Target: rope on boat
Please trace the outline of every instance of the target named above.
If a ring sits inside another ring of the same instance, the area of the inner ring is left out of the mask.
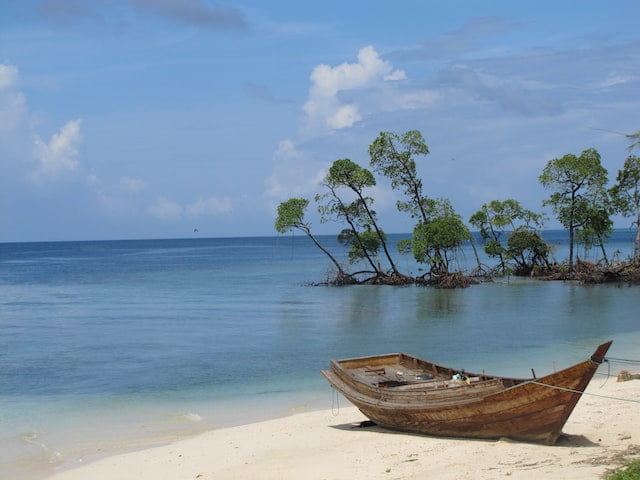
[[[640,404],[640,400],[630,399],[598,394],[589,392],[583,392],[576,390],[549,384],[547,384],[533,380],[524,383],[529,383],[533,384],[563,391],[567,392],[593,396],[614,400],[636,403]]]
[[[640,364],[640,360],[628,359],[612,357],[606,357],[605,360],[610,362],[613,361],[614,363],[633,364]]]
[[[338,416],[340,411],[340,407],[339,400],[340,395],[335,388],[335,387],[332,386],[332,415],[334,416]]]

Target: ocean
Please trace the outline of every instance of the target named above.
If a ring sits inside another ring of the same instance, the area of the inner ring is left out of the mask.
[[[287,235],[275,237],[20,243],[0,243],[0,479],[43,479],[59,468],[68,468],[112,453],[153,445],[212,429],[267,419],[307,410],[336,408],[336,396],[318,373],[330,359],[398,351],[404,351],[455,367],[526,378],[533,367],[539,376],[587,358],[599,343],[613,338],[612,357],[640,358],[640,287],[621,285],[582,286],[571,282],[554,282],[508,277],[464,289],[448,290],[420,287],[357,286],[341,287],[318,285],[332,275],[330,261],[303,235]],[[628,257],[633,248],[633,231],[617,229],[606,247],[610,256]],[[566,258],[566,231],[544,232],[559,259]],[[345,265],[348,255],[332,236],[319,238]],[[400,271],[417,274],[419,267],[410,258],[394,255]],[[454,266],[471,269],[475,260],[469,247],[464,249]],[[578,251],[581,258],[598,258],[599,251]],[[390,235],[391,244],[404,236]]]

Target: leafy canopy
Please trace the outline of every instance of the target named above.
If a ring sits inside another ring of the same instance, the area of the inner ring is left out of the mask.
[[[305,211],[309,203],[308,199],[298,198],[292,198],[280,204],[277,209],[277,217],[275,223],[275,229],[280,233],[285,233],[289,231],[293,228],[308,230],[309,226],[304,220]]]
[[[411,130],[401,136],[391,132],[381,132],[374,142],[369,146],[370,165],[373,169],[391,180],[392,189],[402,189],[403,193],[408,197],[407,201],[397,201],[397,210],[409,212],[415,218],[421,218],[425,223],[428,219],[425,209],[425,198],[422,193],[422,180],[417,176],[416,165],[414,157],[420,155],[427,155],[429,151],[424,139],[419,131]]]
[[[607,225],[600,217],[606,210],[607,196],[605,186],[607,182],[607,170],[601,165],[599,153],[594,149],[586,149],[579,156],[568,154],[558,159],[553,159],[548,162],[539,178],[540,183],[545,187],[552,190],[550,197],[543,201],[543,205],[550,205],[562,225],[569,230],[569,268],[573,269],[573,254],[575,234],[575,230],[580,227],[589,227],[597,237],[605,235],[606,231],[601,229]]]
[[[611,192],[614,203],[618,212],[626,217],[637,216],[640,211],[640,158],[636,156],[628,156],[623,167],[617,174],[617,183],[612,187]]]

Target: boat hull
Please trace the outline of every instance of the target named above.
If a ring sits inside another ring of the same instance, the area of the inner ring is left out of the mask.
[[[322,372],[326,379],[365,415],[380,426],[391,429],[438,436],[493,439],[506,437],[517,440],[551,444],[555,443],[563,427],[612,343],[608,342],[599,347],[591,358],[566,369],[538,379],[511,379],[500,377],[486,377],[476,384],[454,388],[420,390],[420,384],[412,391],[389,388],[381,388],[358,381],[341,368],[340,362],[332,362],[331,370]]]

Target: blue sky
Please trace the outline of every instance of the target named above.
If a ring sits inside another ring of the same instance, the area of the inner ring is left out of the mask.
[[[545,212],[540,203],[548,194],[536,180],[548,160],[596,147],[612,182],[627,155],[627,140],[617,132],[630,133],[639,129],[640,94],[640,2],[629,1],[493,1],[441,2],[408,0],[394,3],[378,1],[244,1],[221,3],[205,0],[0,0],[0,241],[12,241],[272,235],[276,205],[293,196],[313,198],[329,165],[342,157],[368,166],[367,148],[380,131],[421,130],[432,153],[418,161],[426,195],[449,198],[465,220],[486,202],[514,197],[529,209]],[[381,178],[371,194],[383,228],[388,232],[410,232],[411,219],[395,210],[396,195]],[[316,233],[337,233],[340,224],[320,224],[312,201],[308,216]],[[549,229],[558,226],[550,217]],[[624,218],[616,226],[629,226]]]

